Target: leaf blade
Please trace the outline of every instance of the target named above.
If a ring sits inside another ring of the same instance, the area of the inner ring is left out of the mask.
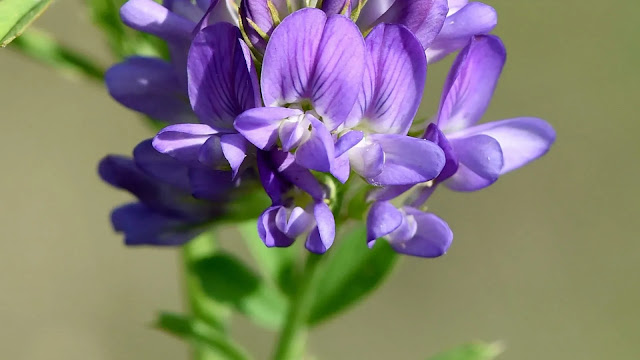
[[[378,287],[392,270],[398,256],[386,241],[378,241],[374,249],[368,249],[366,243],[366,229],[365,225],[358,225],[349,235],[342,239],[339,246],[321,269],[322,278],[318,283],[317,295],[308,322],[312,327],[332,317],[356,303]]]
[[[43,13],[50,4],[52,0],[4,0],[0,2],[0,47],[6,47],[12,41],[23,33],[25,29]]]

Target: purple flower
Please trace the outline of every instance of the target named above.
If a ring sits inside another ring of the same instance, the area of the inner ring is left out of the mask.
[[[373,202],[367,217],[367,244],[372,248],[377,238],[385,238],[396,252],[412,256],[432,258],[444,255],[452,243],[453,235],[447,223],[435,215],[423,212],[408,206],[398,209],[390,203],[385,201]]]
[[[293,244],[294,240],[303,234],[307,234],[305,246],[309,251],[320,254],[325,252],[332,246],[335,236],[335,221],[332,213],[325,200],[325,190],[309,171],[296,163],[294,156],[289,153],[276,150],[269,152],[259,151],[258,156],[258,168],[261,181],[265,190],[272,200],[272,206],[266,209],[258,219],[258,233],[267,247],[287,247]]]
[[[141,143],[134,149],[134,159],[115,155],[106,156],[99,164],[99,173],[103,180],[115,187],[128,191],[137,197],[138,201],[121,206],[114,210],[111,217],[113,225],[116,230],[125,234],[125,244],[130,245],[148,245],[171,246],[183,244],[206,229],[206,225],[217,219],[225,213],[225,203],[231,199],[230,191],[239,185],[238,181],[232,181],[230,172],[211,171],[203,168],[189,168],[168,156],[160,154],[153,149],[149,139]],[[192,193],[206,199],[194,199]],[[205,178],[207,187],[199,186]]]
[[[233,124],[237,116],[244,111],[261,105],[257,76],[247,45],[243,42],[238,28],[227,23],[218,23],[201,30],[195,37],[189,52],[188,69],[188,88],[191,105],[200,120],[201,124],[177,124],[166,127],[154,138],[153,145],[158,150],[188,164],[204,164],[214,168],[231,168],[235,178],[250,150],[249,143],[234,129]]]
[[[518,168],[544,155],[555,140],[555,131],[546,121],[537,118],[523,117],[475,125],[480,119],[488,106],[507,56],[500,38],[489,36],[475,36],[467,47],[459,54],[451,69],[444,88],[437,120],[437,129],[434,124],[427,130],[425,137],[440,144],[447,155],[450,166],[436,181],[448,180],[444,184],[453,190],[464,191],[475,191],[490,185],[501,175]]]
[[[321,10],[308,8],[298,11],[284,19],[272,34],[264,55],[261,83],[263,101],[267,107],[248,110],[235,119],[235,128],[249,141],[261,150],[270,150],[279,144],[282,149],[295,152],[296,161],[309,169],[332,173],[342,181],[346,181],[342,167],[337,166],[334,139],[330,131],[336,130],[347,118],[357,98],[364,69],[364,41],[357,27],[347,18],[339,15],[327,16]]]
[[[373,29],[366,39],[365,68],[358,99],[344,125],[345,129],[354,129],[363,134],[361,140],[347,151],[351,167],[360,175],[373,185],[411,185],[431,180],[439,174],[444,164],[444,158],[442,150],[432,143],[424,140],[406,136],[420,104],[426,79],[427,64],[423,49],[417,38],[405,26],[381,24]]]
[[[155,119],[171,123],[191,123],[198,122],[187,101],[187,82],[186,65],[187,53],[196,29],[204,26],[222,21],[237,23],[233,16],[234,12],[230,0],[202,0],[194,4],[188,0],[166,0],[163,6],[151,0],[130,0],[122,6],[120,13],[124,23],[134,29],[157,36],[167,42],[171,55],[171,62],[151,57],[132,57],[110,68],[106,73],[105,81],[110,94],[113,98],[125,106]]]

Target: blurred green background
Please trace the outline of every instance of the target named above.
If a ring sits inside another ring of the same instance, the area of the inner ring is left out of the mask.
[[[456,236],[448,256],[432,261],[404,259],[389,282],[361,306],[312,333],[312,352],[322,359],[423,359],[436,352],[474,339],[503,341],[508,350],[501,359],[536,360],[640,359],[640,247],[637,218],[640,209],[638,120],[637,107],[640,94],[640,24],[637,19],[639,1],[486,0],[499,11],[499,25],[495,32],[504,39],[510,58],[485,120],[527,115],[545,118],[558,130],[557,144],[545,158],[505,177],[489,189],[475,194],[438,193],[430,207],[449,222]],[[130,198],[100,182],[95,170],[98,160],[107,153],[129,153],[137,142],[152,133],[135,115],[109,98],[102,86],[63,76],[8,49],[0,50],[0,159],[3,169],[0,178],[0,226],[3,242],[0,258],[0,359],[187,359],[185,344],[149,328],[157,309],[182,309],[178,253],[174,250],[124,248],[121,237],[112,232],[108,219],[111,208]],[[80,0],[56,1],[35,25],[52,32],[65,42],[102,59],[105,65],[111,61],[100,35],[91,25]],[[234,329],[241,341],[265,359],[274,338],[239,318]],[[450,60],[431,66],[423,116],[433,113]],[[224,243],[241,252],[242,246],[229,237]]]

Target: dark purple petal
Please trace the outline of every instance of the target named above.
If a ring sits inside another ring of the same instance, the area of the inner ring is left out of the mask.
[[[369,25],[369,28],[381,23],[394,24],[400,24],[405,26],[414,33],[422,45],[423,49],[427,48],[435,38],[440,31],[443,25],[448,12],[448,7],[447,0],[396,0],[386,12],[372,24]]]
[[[367,64],[363,81],[363,87],[355,106],[372,130],[378,133],[391,133],[403,135],[407,134],[422,98],[427,72],[427,64],[423,48],[412,32],[402,25],[379,24],[366,38]]]
[[[342,183],[346,183],[349,177],[351,168],[350,163],[349,155],[346,153],[342,155],[335,158],[331,166],[331,170],[330,172],[336,179]]]
[[[173,186],[187,193],[190,192],[190,189],[187,166],[170,156],[161,153],[154,149],[152,145],[152,140],[149,139],[142,142],[135,147],[133,153],[133,158],[136,166],[148,176]]]
[[[204,165],[211,168],[219,168],[224,167],[227,163],[222,150],[221,140],[221,136],[217,134],[217,135],[210,136],[198,150],[198,161]]]
[[[445,165],[443,169],[436,179],[439,182],[443,181],[454,175],[458,169],[458,159],[452,146],[449,141],[436,124],[432,123],[428,125],[424,138],[436,144],[444,151],[445,157]]]
[[[353,130],[346,133],[339,137],[335,144],[335,153],[336,157],[339,157],[362,141],[364,137],[363,132]]]
[[[271,159],[276,172],[281,178],[294,185],[306,192],[316,200],[320,200],[324,199],[324,189],[309,170],[296,162],[296,157],[290,153],[276,150],[271,152]]]
[[[451,139],[451,143],[459,160],[459,167],[457,172],[445,182],[446,186],[454,190],[461,191],[475,191],[493,184],[498,178],[503,167],[503,154],[500,145],[497,140],[487,135],[480,134],[462,138]]]
[[[194,39],[189,53],[188,68],[189,97],[193,108],[201,121],[222,132],[234,132],[233,125],[235,118],[244,111],[253,108],[260,106],[259,88],[255,71],[248,48],[241,38],[240,31],[233,25],[226,23],[218,23],[204,29],[198,33]]]
[[[475,36],[471,42],[457,57],[452,67],[445,84],[441,100],[437,126],[447,134],[469,127],[479,121],[489,104],[506,59],[505,49],[500,39],[494,36]]]
[[[438,257],[445,254],[451,245],[453,238],[453,234],[447,223],[435,215],[430,213],[425,213],[413,208],[404,207],[406,214],[413,217],[417,227],[415,234],[413,237],[405,241],[390,241],[391,244],[395,251],[404,254],[413,256],[429,258]]]
[[[321,10],[308,8],[296,12],[285,18],[272,34],[264,56],[262,75],[262,92],[265,104],[269,106],[278,106],[310,100],[316,111],[330,130],[334,129],[345,121],[355,102],[362,78],[364,59],[364,41],[357,27],[348,18],[338,15],[327,17]]]
[[[203,10],[198,7],[198,6],[193,4],[190,0],[163,0],[163,6],[170,10],[170,11],[191,21],[195,23],[199,22],[203,16]]]
[[[396,0],[369,0],[366,4],[361,11],[357,20],[358,26],[364,31],[373,28],[376,22],[393,4]]]
[[[368,137],[371,141],[380,145],[385,155],[385,163],[382,172],[378,175],[367,180],[372,184],[377,186],[396,185],[406,185],[422,183],[434,179],[443,169],[445,162],[444,152],[435,144],[427,140],[414,138],[406,136],[389,134],[375,134]]]
[[[296,162],[308,169],[324,172],[330,172],[332,164],[335,158],[335,150],[333,138],[324,124],[311,115],[307,115],[307,119],[310,121],[312,128],[310,138],[300,145],[295,154]]]
[[[352,11],[358,6],[358,0],[323,0],[321,9],[328,15],[343,14],[341,15],[350,16]],[[346,10],[344,13],[345,7],[346,5]]]
[[[292,187],[291,183],[278,174],[277,167],[272,160],[272,156],[271,152],[259,151],[257,153],[257,162],[258,172],[262,186],[274,205],[280,205],[283,199],[283,196],[286,191]]]
[[[213,135],[217,134],[217,131],[205,124],[178,124],[171,125],[161,130],[154,138],[152,143],[154,148],[161,153],[169,155],[186,164],[190,164],[195,165],[199,164],[199,158],[200,150],[204,143]]]
[[[182,87],[179,79],[172,65],[160,59],[140,57],[131,57],[120,63],[113,66],[105,73],[105,82],[111,96],[120,103],[129,108],[147,115],[153,118],[171,123],[195,122],[197,119],[190,106],[185,92]]]
[[[311,252],[318,254],[323,254],[331,247],[335,238],[335,221],[332,213],[327,204],[323,202],[319,202],[314,205],[313,212],[317,225],[310,233],[304,246]]]
[[[237,117],[234,124],[237,131],[244,136],[247,140],[260,149],[267,150],[271,149],[276,143],[278,139],[278,130],[282,121],[287,118],[299,116],[303,113],[300,110],[277,107],[264,107],[260,108],[255,108],[244,112]]]
[[[189,178],[193,197],[210,201],[217,202],[217,207],[219,208],[223,205],[222,202],[228,199],[230,191],[237,187],[237,183],[232,180],[232,173],[229,171],[223,171],[215,170],[201,166],[202,167],[193,167],[189,168]]]
[[[367,216],[367,245],[372,248],[376,240],[389,234],[396,230],[403,222],[403,215],[395,206],[388,202],[384,201],[379,201],[373,203]]]
[[[163,6],[151,0],[130,0],[120,8],[120,15],[124,23],[128,26],[136,30],[157,36],[167,41],[173,42],[178,41],[189,41],[191,37],[191,31],[195,28],[195,23],[172,12]]]
[[[156,246],[177,246],[182,245],[196,236],[204,230],[204,228],[198,229],[191,224],[180,219],[160,214],[139,203],[132,203],[116,208],[111,215],[111,220],[115,230],[125,234],[125,244],[129,246],[151,245]]]
[[[286,236],[283,232],[279,230],[276,224],[276,217],[278,212],[283,206],[274,206],[265,210],[258,220],[258,234],[267,247],[288,247],[292,245],[295,239]]]
[[[446,18],[443,28],[429,47],[426,52],[429,64],[435,62],[443,58],[447,55],[465,47],[474,35],[488,34],[494,29],[497,24],[497,14],[494,8],[488,5],[478,2],[471,2],[458,11]]]
[[[270,36],[274,28],[274,23],[266,0],[241,0],[239,9],[243,27],[250,41],[256,49],[264,53],[267,43],[246,19],[251,20],[262,32]]]
[[[500,175],[518,168],[544,155],[549,149],[555,140],[556,135],[554,130],[548,123],[541,119],[524,117],[487,123],[470,128],[463,132],[455,133],[456,137],[461,136],[470,136],[476,134],[483,134],[489,136],[497,141],[500,145],[505,164],[501,167]]]
[[[246,158],[249,144],[243,136],[239,134],[226,134],[221,136],[221,146],[224,156],[231,166],[233,179],[237,176],[240,167]]]

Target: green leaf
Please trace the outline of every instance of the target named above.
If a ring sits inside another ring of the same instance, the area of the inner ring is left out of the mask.
[[[94,80],[102,81],[104,74],[104,70],[91,59],[60,44],[48,34],[35,28],[31,28],[30,31],[24,34],[13,42],[10,48],[17,50],[28,56],[51,66],[56,70],[74,75],[81,75]]]
[[[277,328],[282,324],[287,308],[286,298],[276,289],[272,287],[242,263],[231,255],[219,253],[201,260],[194,264],[193,272],[197,275],[204,291],[211,298],[223,304],[228,304],[251,319],[258,324],[270,328]]]
[[[184,340],[192,342],[198,345],[205,345],[215,352],[213,354],[215,359],[246,360],[250,358],[244,349],[234,343],[229,337],[201,321],[188,317],[184,315],[167,312],[162,312],[158,317],[155,323],[155,327],[168,333]]]
[[[258,265],[262,273],[270,282],[274,284],[284,293],[290,297],[295,291],[295,264],[297,252],[295,247],[283,248],[267,248],[257,233],[257,219],[253,219],[239,224],[237,228],[241,234],[251,254]]]
[[[386,241],[378,241],[374,249],[368,249],[366,243],[366,229],[364,225],[360,225],[346,236],[338,241],[336,250],[332,250],[331,257],[325,262],[320,270],[322,277],[319,281],[314,304],[308,321],[310,325],[317,325],[342,311],[361,300],[380,285],[393,268],[397,255]]]
[[[21,35],[26,28],[47,8],[52,0],[0,0],[0,46],[4,47],[9,44],[12,40]]]
[[[464,345],[429,358],[429,360],[492,360],[494,359],[503,352],[503,346],[499,343],[479,343],[481,342]]]

